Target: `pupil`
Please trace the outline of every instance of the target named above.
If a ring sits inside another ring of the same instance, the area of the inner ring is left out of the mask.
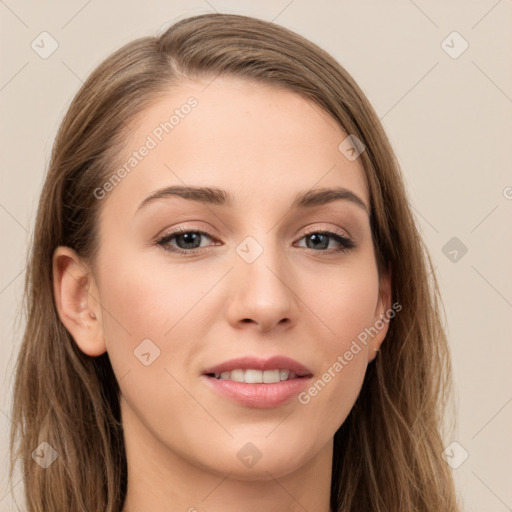
[[[182,234],[177,238],[177,242],[182,239],[185,243],[186,247],[180,247],[183,248],[198,248],[197,244],[193,247],[189,247],[191,244],[194,245],[194,240],[196,243],[199,239],[199,234],[195,233],[184,233],[186,234]]]
[[[319,248],[317,247],[326,248],[328,247],[328,238],[326,235],[320,234],[312,234],[314,235],[310,235],[309,241],[310,239],[313,243],[313,246],[311,247],[309,243],[307,244],[309,248]]]

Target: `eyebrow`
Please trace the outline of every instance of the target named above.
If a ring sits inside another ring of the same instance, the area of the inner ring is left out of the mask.
[[[226,207],[232,207],[234,203],[234,198],[230,193],[223,189],[216,187],[176,186],[170,186],[157,190],[144,199],[138,207],[137,211],[143,208],[153,201],[170,197],[180,197],[185,199],[207,204]],[[317,206],[331,203],[338,200],[343,200],[348,201],[360,207],[369,215],[367,207],[363,200],[353,192],[343,187],[313,189],[296,195],[291,204],[291,209],[305,209]]]

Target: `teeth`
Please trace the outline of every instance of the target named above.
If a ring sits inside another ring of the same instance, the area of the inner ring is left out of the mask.
[[[236,382],[245,382],[245,374],[244,370],[239,369],[229,372],[231,376],[227,379],[232,380]],[[221,377],[222,379],[222,374]]]
[[[261,370],[257,370],[247,369],[249,370],[245,370],[245,382],[248,383],[252,384],[261,383],[263,382],[263,373]]]
[[[279,369],[275,369],[277,370],[270,370],[262,372],[262,377],[263,383],[273,383],[280,382],[280,373]]]
[[[237,369],[230,371],[225,371],[221,373],[214,373],[215,378],[225,380],[231,380],[237,382],[243,382],[252,384],[259,383],[276,383],[282,381],[293,379],[297,377],[296,373],[287,369],[277,369],[264,371],[252,369]]]

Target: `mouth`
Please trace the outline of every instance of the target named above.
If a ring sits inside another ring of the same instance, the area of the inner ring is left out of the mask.
[[[267,359],[262,359],[251,357],[238,358],[228,361],[207,369],[201,375],[213,391],[220,395],[245,407],[260,408],[267,408],[276,407],[288,402],[302,390],[306,387],[313,375],[308,368],[294,360],[283,356],[277,356]]]

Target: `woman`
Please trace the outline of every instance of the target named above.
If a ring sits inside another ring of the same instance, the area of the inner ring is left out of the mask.
[[[91,75],[75,97],[59,129],[39,206],[26,285],[27,324],[17,365],[11,438],[12,464],[22,457],[27,510],[76,511],[274,510],[343,511],[458,511],[451,473],[442,458],[443,444],[440,430],[450,374],[450,359],[438,303],[438,290],[429,256],[414,224],[396,159],[376,114],[355,81],[331,56],[300,36],[274,24],[243,16],[211,14],[181,20],[160,36],[138,39],[108,57]]]

